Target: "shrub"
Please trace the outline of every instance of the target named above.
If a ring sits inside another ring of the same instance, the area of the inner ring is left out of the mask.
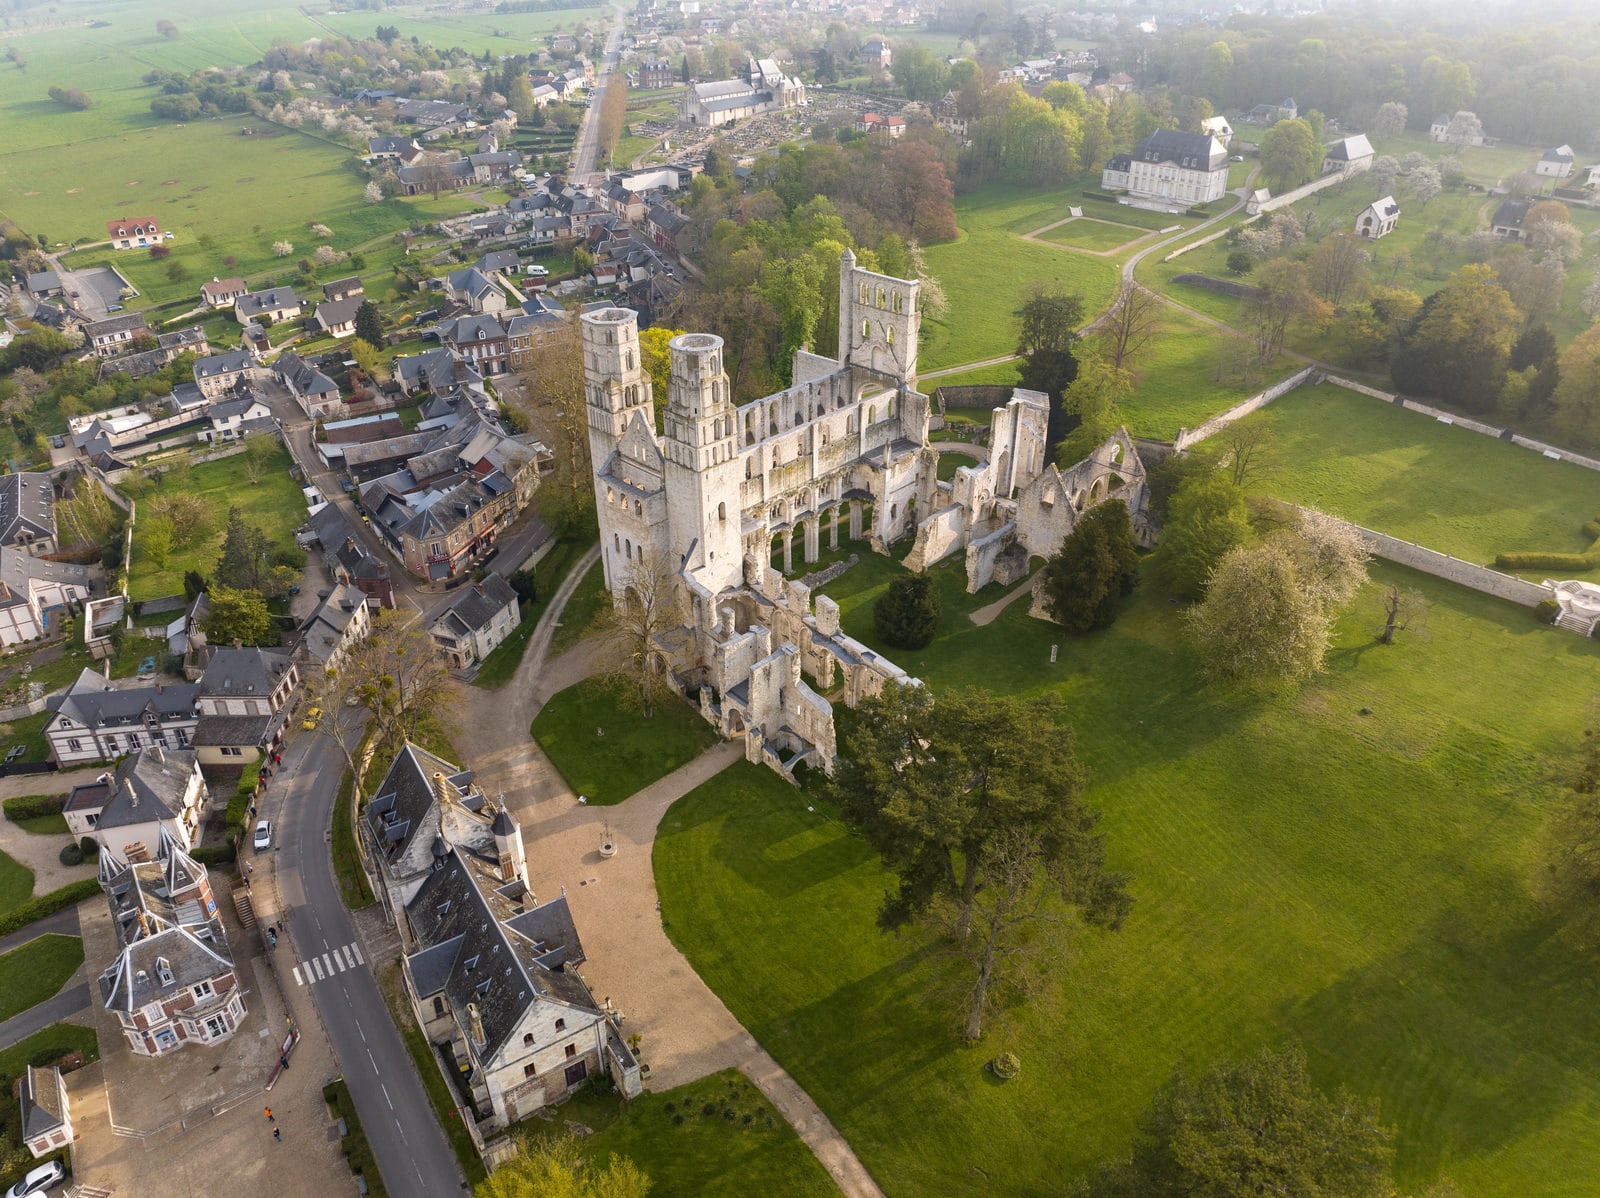
[[[14,909],[0,916],[0,936],[7,935],[65,907],[74,905],[98,894],[100,890],[98,880],[90,878],[81,880],[34,898]]]
[[[66,800],[65,795],[25,795],[4,800],[3,805],[5,816],[13,822],[57,814],[63,811]]]
[[[235,844],[231,839],[221,845],[207,847],[195,849],[190,855],[198,863],[209,867],[219,865],[233,864],[237,857]]]
[[[1019,1058],[1015,1054],[1008,1051],[1000,1054],[989,1063],[989,1067],[996,1076],[1004,1080],[1009,1080],[1019,1076],[1021,1067]]]
[[[1235,275],[1247,275],[1254,267],[1254,258],[1249,252],[1242,250],[1234,250],[1227,255],[1226,263],[1228,271]]]
[[[91,837],[85,836],[79,841],[78,846],[84,859],[91,860],[97,859],[99,855],[99,843]]]
[[[83,855],[82,851],[77,843],[69,843],[60,850],[59,859],[64,866],[76,866],[83,863]]]
[[[931,579],[926,575],[912,575],[896,579],[874,605],[874,621],[878,636],[888,645],[896,648],[914,650],[926,647],[936,635],[942,619],[942,604]]]
[[[170,248],[164,245],[154,245],[150,247],[149,254],[151,258],[159,260],[167,257],[171,252]]]
[[[1548,598],[1540,601],[1533,609],[1534,616],[1542,623],[1553,626],[1560,613],[1560,605],[1556,600]]]
[[[1579,573],[1594,568],[1599,562],[1585,554],[1537,552],[1506,552],[1496,556],[1495,563],[1496,568],[1509,571],[1532,570],[1546,570]]]

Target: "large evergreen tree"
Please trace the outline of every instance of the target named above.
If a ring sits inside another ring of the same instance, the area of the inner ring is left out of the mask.
[[[878,637],[890,647],[913,650],[924,648],[932,641],[938,630],[942,616],[942,604],[933,580],[925,573],[896,578],[874,604],[874,621]]]
[[[381,311],[369,300],[364,300],[357,310],[355,322],[355,336],[374,347],[381,348],[384,343],[384,331]]]
[[[1053,618],[1070,632],[1081,633],[1110,626],[1114,622],[1123,599],[1132,592],[1138,581],[1137,545],[1126,505],[1122,500],[1107,500],[1088,509],[1047,566],[1044,587],[1045,603]]]

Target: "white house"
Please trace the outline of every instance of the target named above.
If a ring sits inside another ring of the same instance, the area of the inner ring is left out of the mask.
[[[242,297],[249,294],[249,288],[244,279],[236,277],[223,280],[215,277],[210,282],[202,284],[201,291],[202,302],[205,306],[216,309],[231,307]]]
[[[43,1158],[72,1142],[74,1137],[67,1093],[59,1067],[40,1068],[29,1064],[20,1080],[18,1094],[21,1122],[21,1138],[35,1159]]]
[[[51,757],[63,768],[111,760],[150,744],[180,749],[189,746],[197,723],[195,683],[127,685],[114,683],[101,674],[86,667],[66,693],[46,701],[55,717],[46,725],[44,734],[51,747]]]
[[[430,631],[434,640],[451,659],[456,669],[466,669],[481,661],[522,622],[517,594],[501,575],[489,573],[482,582],[468,587],[434,623]]]
[[[1225,147],[1210,134],[1189,134],[1163,129],[1154,131],[1130,154],[1117,154],[1107,161],[1102,176],[1102,186],[1107,190],[1123,190],[1138,198],[1164,200],[1189,206],[1217,199],[1227,193],[1228,157]]]
[[[315,318],[320,327],[329,334],[337,338],[341,338],[354,335],[357,313],[364,302],[363,296],[357,295],[327,301],[318,305],[315,311]]]
[[[1375,151],[1368,138],[1361,133],[1334,143],[1325,149],[1321,170],[1324,176],[1338,171],[1350,176],[1371,169],[1375,156]]]
[[[1201,121],[1200,126],[1200,132],[1211,136],[1226,148],[1229,144],[1233,135],[1233,131],[1230,124],[1225,116],[1216,115]]]
[[[97,781],[74,786],[62,811],[75,840],[92,837],[102,848],[129,864],[157,859],[164,840],[188,852],[197,841],[207,795],[196,752],[148,745],[124,759],[113,774],[102,774]]]
[[[195,705],[199,714],[192,740],[203,766],[250,766],[275,749],[281,741],[287,710],[299,683],[299,670],[286,652],[252,647],[212,648],[196,690]]]
[[[111,247],[118,250],[149,247],[163,242],[163,233],[154,217],[121,218],[105,222]]]
[[[1535,173],[1540,176],[1555,178],[1567,178],[1573,173],[1575,162],[1574,151],[1570,145],[1564,144],[1545,150],[1535,168]]]
[[[1362,238],[1375,240],[1383,237],[1394,230],[1400,217],[1400,209],[1393,197],[1386,195],[1368,206],[1357,215],[1355,222],[1355,232]]]
[[[0,546],[0,644],[10,646],[42,637],[74,606],[85,602],[90,596],[91,586],[88,568],[82,565],[47,560],[7,546]]]
[[[322,600],[318,607],[301,628],[300,654],[325,670],[337,668],[350,647],[365,639],[371,629],[371,618],[366,594],[352,583],[336,584]]]
[[[250,432],[271,427],[272,416],[270,407],[246,386],[238,390],[231,396],[212,405],[208,412],[209,427],[202,432],[203,438],[212,444],[240,439]]]
[[[251,350],[242,348],[197,359],[192,366],[194,379],[203,396],[209,400],[219,400],[242,381],[253,381],[264,372]]]

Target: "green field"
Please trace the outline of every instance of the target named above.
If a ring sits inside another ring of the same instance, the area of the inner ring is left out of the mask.
[[[873,922],[886,880],[872,852],[817,797],[741,762],[669,810],[654,855],[670,935],[745,1025],[821,1104],[889,1194],[1055,1194],[1104,1157],[1125,1151],[1137,1117],[1176,1065],[1197,1069],[1294,1036],[1306,1044],[1316,1081],[1377,1098],[1397,1134],[1400,1192],[1415,1193],[1443,1174],[1473,1196],[1586,1195],[1600,1171],[1592,965],[1565,949],[1526,892],[1531,839],[1541,823],[1552,765],[1577,744],[1600,673],[1600,649],[1537,624],[1525,610],[1382,564],[1339,628],[1328,670],[1292,697],[1237,698],[1206,686],[1164,597],[1143,589],[1110,632],[1074,639],[1012,607],[986,630],[947,610],[943,634],[927,652],[893,656],[935,688],[965,683],[1064,693],[1116,868],[1133,873],[1137,907],[1121,934],[1077,933],[1068,961],[1028,1003],[1004,1010],[979,1048],[965,1049],[940,998],[951,977],[921,935],[883,936]],[[1375,647],[1377,590],[1388,582],[1422,588],[1432,600],[1431,640]],[[876,648],[869,605],[893,571],[849,572],[828,590],[843,600],[845,629]],[[1003,1048],[1022,1057],[1022,1077],[997,1087],[982,1064]]]
[[[32,871],[5,853],[0,851],[0,915],[22,906],[32,895],[34,878]]]
[[[46,933],[0,956],[0,1022],[5,1020],[55,995],[84,961],[83,943],[79,937]]]
[[[658,700],[653,719],[622,704],[617,686],[605,678],[589,679],[552,696],[533,721],[531,733],[574,792],[592,804],[607,805],[618,803],[686,763],[718,741],[717,734],[690,705],[669,696]]]
[[[570,1121],[596,1133],[578,1138],[584,1157],[602,1166],[613,1153],[630,1159],[650,1177],[652,1198],[691,1198],[701,1195],[743,1198],[747,1195],[832,1196],[839,1192],[815,1157],[761,1093],[740,1072],[725,1070],[689,1084],[624,1103],[614,1094],[598,1094],[586,1087],[561,1106],[552,1121],[530,1120],[526,1124],[536,1136],[565,1133]]]
[[[919,363],[925,369],[938,369],[1011,352],[1015,342],[1014,311],[1035,282],[1059,285],[1084,296],[1086,315],[1091,318],[1108,306],[1118,290],[1118,269],[1115,261],[1021,240],[1019,236],[1066,216],[1066,206],[1081,199],[1081,186],[1049,191],[995,186],[956,200],[959,235],[955,241],[927,247],[928,270],[943,283],[950,305],[943,318],[925,321]]]
[[[1097,252],[1110,251],[1148,235],[1148,230],[1084,217],[1070,219],[1065,223],[1038,235],[1043,239],[1055,244]]]
[[[1585,552],[1594,538],[1583,535],[1581,525],[1600,516],[1600,474],[1567,462],[1552,461],[1525,449],[1329,384],[1294,390],[1247,420],[1270,429],[1271,472],[1257,487],[1281,498],[1316,507],[1361,524],[1481,564],[1491,564],[1497,553],[1511,551]]]
[[[241,455],[193,466],[182,482],[165,477],[146,500],[160,495],[162,486],[178,487],[207,501],[212,513],[204,531],[191,545],[173,550],[164,568],[160,568],[140,553],[137,535],[129,576],[129,596],[136,601],[182,592],[185,571],[196,570],[209,577],[219,557],[230,507],[239,507],[246,522],[260,528],[272,544],[292,548],[294,531],[305,519],[306,505],[298,484],[290,475],[291,458],[281,446],[263,469],[260,483],[249,485],[241,469]]]

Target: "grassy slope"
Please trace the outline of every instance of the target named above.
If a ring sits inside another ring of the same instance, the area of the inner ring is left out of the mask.
[[[718,739],[713,729],[686,703],[669,697],[658,700],[655,716],[649,720],[622,705],[618,691],[604,679],[591,679],[557,693],[543,706],[530,731],[575,793],[585,796],[590,803],[604,805],[618,803],[692,759]]]
[[[1527,450],[1331,385],[1295,390],[1249,419],[1270,428],[1273,472],[1261,486],[1277,496],[1320,508],[1371,527],[1479,563],[1491,563],[1498,552],[1522,550],[1581,552],[1591,544],[1580,527],[1600,514],[1600,475],[1569,463],[1553,461]]]
[[[5,853],[0,851],[0,913],[9,912],[27,901],[32,895],[34,880],[32,871]]]
[[[1086,312],[1091,317],[1104,309],[1115,295],[1118,275],[1115,261],[1021,240],[1017,235],[1066,217],[1068,206],[1081,200],[1081,187],[1053,190],[994,187],[957,199],[957,217],[961,232],[956,241],[927,247],[928,270],[943,283],[950,305],[943,319],[927,321],[919,359],[922,369],[935,369],[1009,352],[1015,337],[1013,312],[1034,282],[1055,283],[1084,295]]]
[[[1098,220],[1086,217],[1073,219],[1040,235],[1042,239],[1067,247],[1098,251],[1114,250],[1132,241],[1148,236],[1148,230],[1134,228],[1107,220]]]
[[[192,467],[186,480],[180,484],[167,482],[202,498],[211,506],[211,517],[202,536],[184,550],[175,550],[161,570],[139,553],[137,537],[129,584],[131,598],[138,600],[181,592],[185,571],[198,570],[209,577],[219,558],[230,506],[239,506],[247,522],[259,527],[274,544],[291,545],[293,530],[304,521],[305,505],[299,486],[288,474],[291,463],[287,451],[281,448],[263,470],[261,481],[253,486],[246,482],[240,464],[244,455],[226,458]],[[150,498],[160,495],[159,486]],[[148,508],[148,498],[141,503]]]
[[[1471,1194],[1585,1194],[1600,1165],[1600,1137],[1588,1115],[1600,1097],[1588,966],[1561,947],[1525,893],[1530,837],[1540,822],[1548,767],[1580,734],[1584,699],[1600,682],[1600,652],[1539,626],[1520,609],[1383,565],[1374,580],[1419,586],[1433,599],[1432,640],[1374,648],[1374,587],[1341,626],[1329,670],[1294,697],[1250,701],[1206,689],[1164,600],[1144,591],[1110,633],[1076,641],[1012,608],[984,631],[948,611],[942,639],[901,663],[936,686],[1006,679],[1018,691],[1055,687],[1067,697],[1116,866],[1134,873],[1138,908],[1121,935],[1079,934],[1067,967],[1031,1006],[1007,1010],[979,1050],[960,1048],[937,1001],[944,970],[917,937],[881,937],[871,918],[886,881],[866,844],[846,832],[819,801],[750,766],[727,771],[669,811],[655,855],[670,933],[746,1025],[815,1095],[891,1194],[1046,1193],[1125,1144],[1153,1089],[1179,1061],[1196,1066],[1293,1035],[1306,1042],[1318,1081],[1377,1096],[1399,1136],[1401,1182],[1415,1187],[1444,1170]],[[873,644],[869,602],[893,573],[879,564],[834,583],[847,631]],[[1000,1089],[985,1080],[981,1064],[1002,1047],[1023,1056],[1023,1078]]]
[[[82,940],[74,936],[47,934],[0,955],[0,1022],[55,995],[84,961]]]
[[[753,1085],[737,1071],[727,1070],[661,1093],[649,1093],[625,1105],[616,1097],[585,1089],[560,1107],[554,1126],[535,1119],[526,1124],[537,1136],[564,1129],[565,1120],[578,1123],[596,1132],[578,1139],[586,1158],[602,1165],[613,1153],[630,1159],[650,1177],[652,1198],[715,1196],[738,1198],[754,1194],[794,1196],[837,1195],[838,1191],[817,1160]],[[735,1115],[730,1122],[723,1113],[731,1108]],[[703,1114],[707,1103],[713,1114]]]

